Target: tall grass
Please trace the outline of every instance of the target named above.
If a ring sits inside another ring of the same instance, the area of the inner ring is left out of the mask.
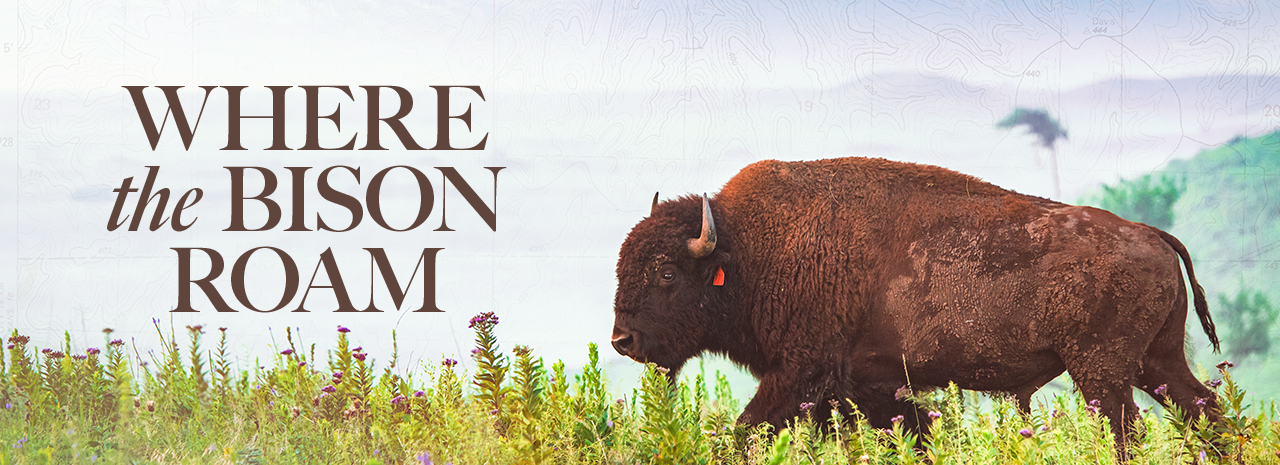
[[[493,331],[499,320],[491,313],[473,318],[475,373],[460,372],[456,359],[425,364],[403,378],[395,369],[395,353],[379,374],[375,360],[360,348],[347,328],[338,327],[334,349],[317,356],[315,346],[298,347],[290,331],[280,352],[246,370],[234,370],[228,359],[225,328],[219,328],[213,349],[205,348],[205,328],[191,325],[182,335],[155,329],[165,349],[145,362],[130,344],[107,335],[102,347],[73,352],[69,336],[59,349],[29,347],[29,339],[14,330],[0,364],[0,463],[441,464],[503,464],[650,463],[657,464],[984,463],[1113,463],[1116,455],[1106,423],[1078,395],[1064,394],[1026,416],[1005,399],[979,403],[979,395],[952,387],[914,395],[913,400],[928,413],[929,434],[923,439],[897,425],[884,431],[871,428],[854,405],[801,405],[801,415],[781,431],[735,425],[739,406],[724,375],[699,373],[674,385],[662,368],[648,366],[632,395],[611,399],[595,345],[588,345],[588,363],[571,379],[561,361],[547,366],[531,347],[515,346],[510,355],[502,352]],[[1274,404],[1250,406],[1224,364],[1212,384],[1222,398],[1224,421],[1214,424],[1143,411],[1137,440],[1130,451],[1133,463],[1280,463],[1280,429]],[[851,413],[818,425],[819,409],[842,410]]]

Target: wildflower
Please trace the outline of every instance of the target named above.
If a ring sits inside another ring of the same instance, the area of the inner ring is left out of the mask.
[[[1195,404],[1198,406],[1203,407],[1207,404],[1206,399],[1202,398],[1196,398]]]
[[[1048,425],[1041,425],[1037,430],[1042,433],[1048,431],[1049,428]]]
[[[63,352],[59,351],[51,351],[53,352],[49,353],[49,357],[54,358],[61,358],[65,355]]]
[[[338,332],[342,333],[346,333],[350,332],[350,329],[343,326],[338,326]]]
[[[357,352],[361,352],[363,348],[361,347],[363,346],[358,346],[353,349],[352,350],[353,353]]]
[[[392,405],[396,405],[404,402],[408,400],[407,399],[406,397],[402,395],[397,395],[397,396],[390,400]]]
[[[96,355],[100,353],[100,350],[96,348],[88,348],[85,352],[89,355]]]
[[[832,408],[833,409],[838,409],[839,407],[839,403],[837,400],[833,399],[829,399],[828,401]]]
[[[903,415],[899,415],[894,417],[890,420],[894,423],[897,424],[903,421],[904,420],[904,416]]]
[[[1230,361],[1224,361],[1220,363],[1215,366],[1220,370],[1223,370],[1234,367],[1234,363]]]
[[[295,406],[291,408],[292,417],[295,418],[299,417],[301,412],[300,413],[300,409],[296,406]]]
[[[281,356],[282,355],[288,356],[293,354],[294,350],[290,348],[291,349],[286,349],[280,352]]]
[[[1205,383],[1208,387],[1217,389],[1216,388],[1220,386],[1223,382],[1222,380],[1210,380]]]
[[[25,344],[30,341],[28,336],[20,335],[16,335],[18,336],[13,336],[8,339],[9,342],[15,344]]]
[[[1099,412],[1100,401],[1096,399],[1089,401],[1088,405],[1085,409],[1095,414]]]
[[[929,413],[928,411],[928,415],[932,420],[936,420],[938,419],[943,415],[939,412],[935,411],[930,411]]]
[[[420,462],[420,465],[432,465],[432,461],[431,461],[429,453],[424,451],[424,452],[415,458]]]
[[[1207,463],[1207,456],[1205,451],[1201,450],[1199,453],[1199,457],[1200,461],[1199,463]]]
[[[154,324],[158,324],[159,322],[158,318],[152,318],[153,325]]]
[[[1157,395],[1162,396],[1166,395],[1167,389],[1167,384],[1163,384],[1155,388],[1153,392]]]
[[[490,326],[498,324],[498,317],[492,312],[485,312],[470,319],[468,328],[473,328],[479,325],[486,325]]]
[[[110,334],[115,331],[111,328],[105,328],[101,331],[105,334]]]
[[[518,356],[526,356],[531,353],[531,349],[527,346],[523,345],[516,345],[513,350]]]
[[[305,367],[307,363],[304,361],[300,361],[297,366],[300,368],[303,367]]]
[[[360,361],[365,361],[367,357],[367,353],[359,352],[361,353],[354,353],[352,356],[355,358]]]
[[[147,410],[150,412],[154,412],[155,408],[155,401],[153,400],[148,400],[146,403]]]
[[[327,385],[321,389],[323,392],[330,393],[336,392],[336,388],[332,385]]]
[[[203,327],[204,326],[200,325],[189,326],[191,325],[185,327],[191,332],[194,333],[203,333]]]
[[[904,400],[908,398],[912,395],[911,389],[907,386],[903,386],[896,390],[894,396],[896,400]]]
[[[144,361],[140,361],[139,363],[141,367],[146,368],[148,364],[148,362]]]
[[[74,354],[76,355],[72,355],[72,358],[76,360],[83,360],[87,359],[87,356],[78,354]]]
[[[495,408],[495,409],[490,410],[489,413],[491,415],[495,415],[495,416],[499,414],[499,410]]]
[[[669,373],[671,371],[667,368],[663,367],[657,367],[656,369],[660,374],[665,375]]]
[[[420,390],[413,392],[413,396],[416,397],[420,398],[425,396],[425,392],[421,390]]]
[[[1029,429],[1025,428],[1023,428],[1019,430],[1019,434],[1025,438],[1030,438],[1033,436],[1033,432]]]
[[[110,341],[109,345],[114,346],[120,346],[124,345],[124,342],[120,339],[115,339],[111,341]]]
[[[799,406],[802,411],[807,411],[811,409],[815,404],[811,402],[804,402],[799,405]]]
[[[610,429],[612,429],[614,426],[614,422],[611,420],[607,420],[606,423],[606,427]]]
[[[229,328],[225,327],[219,327],[219,331],[225,333],[225,331]]]
[[[41,353],[48,355],[52,353],[52,349],[50,348],[45,348],[41,350]]]
[[[859,462],[863,464],[866,464],[870,462],[870,458],[869,455],[863,455],[859,457]]]
[[[12,404],[10,403],[6,403],[5,406],[6,409],[10,409],[12,408]]]
[[[332,374],[333,379],[341,379],[344,375],[345,374],[341,371],[337,371]]]
[[[481,352],[479,348],[474,348],[470,351],[472,357],[475,358],[480,356]]]
[[[446,358],[441,362],[442,366],[449,368],[452,368],[457,365],[458,362],[455,360],[450,358]]]
[[[24,436],[23,438],[19,439],[15,445],[14,447],[17,448],[22,448],[23,442],[24,444],[27,440],[26,436],[25,438]]]

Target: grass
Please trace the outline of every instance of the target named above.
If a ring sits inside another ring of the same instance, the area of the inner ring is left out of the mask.
[[[741,408],[724,375],[697,373],[672,387],[661,367],[648,367],[633,394],[612,399],[594,345],[589,346],[589,363],[571,378],[560,361],[548,367],[529,347],[517,346],[505,355],[493,333],[498,317],[483,313],[470,321],[476,336],[475,373],[460,372],[454,359],[424,365],[402,378],[393,358],[380,371],[345,328],[339,327],[334,348],[317,356],[315,345],[300,348],[286,331],[287,346],[260,367],[235,372],[228,361],[225,328],[219,328],[214,348],[205,348],[205,328],[188,326],[182,346],[178,335],[155,329],[166,350],[148,362],[123,341],[106,338],[104,346],[73,353],[69,337],[59,350],[28,348],[29,339],[14,331],[0,360],[0,464],[20,463],[421,464],[501,464],[652,463],[656,464],[983,463],[1112,463],[1116,454],[1106,423],[1073,393],[1059,395],[1025,416],[1002,397],[987,401],[953,386],[917,395],[914,400],[929,413],[930,433],[922,442],[900,427],[884,430],[871,429],[859,413],[816,425],[812,413],[835,405],[811,405],[780,433],[733,424]],[[1139,437],[1130,451],[1133,463],[1280,463],[1280,429],[1274,404],[1251,406],[1224,365],[1216,388],[1224,406],[1224,421],[1212,426],[1200,420],[1181,421],[1175,412],[1143,412]]]

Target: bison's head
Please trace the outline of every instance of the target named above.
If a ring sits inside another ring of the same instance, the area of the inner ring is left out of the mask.
[[[715,293],[723,291],[712,283],[727,256],[725,243],[717,247],[717,235],[710,204],[705,195],[700,198],[688,196],[658,205],[656,194],[650,215],[634,227],[622,246],[617,267],[618,288],[615,298],[615,322],[611,342],[618,352],[641,362],[652,362],[676,372],[690,358],[708,348],[707,335],[710,329],[718,326],[712,305],[718,300]]]

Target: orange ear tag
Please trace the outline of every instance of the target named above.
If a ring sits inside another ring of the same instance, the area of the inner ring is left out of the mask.
[[[713,280],[713,286],[723,286],[725,277],[722,268],[718,268],[715,276]]]

